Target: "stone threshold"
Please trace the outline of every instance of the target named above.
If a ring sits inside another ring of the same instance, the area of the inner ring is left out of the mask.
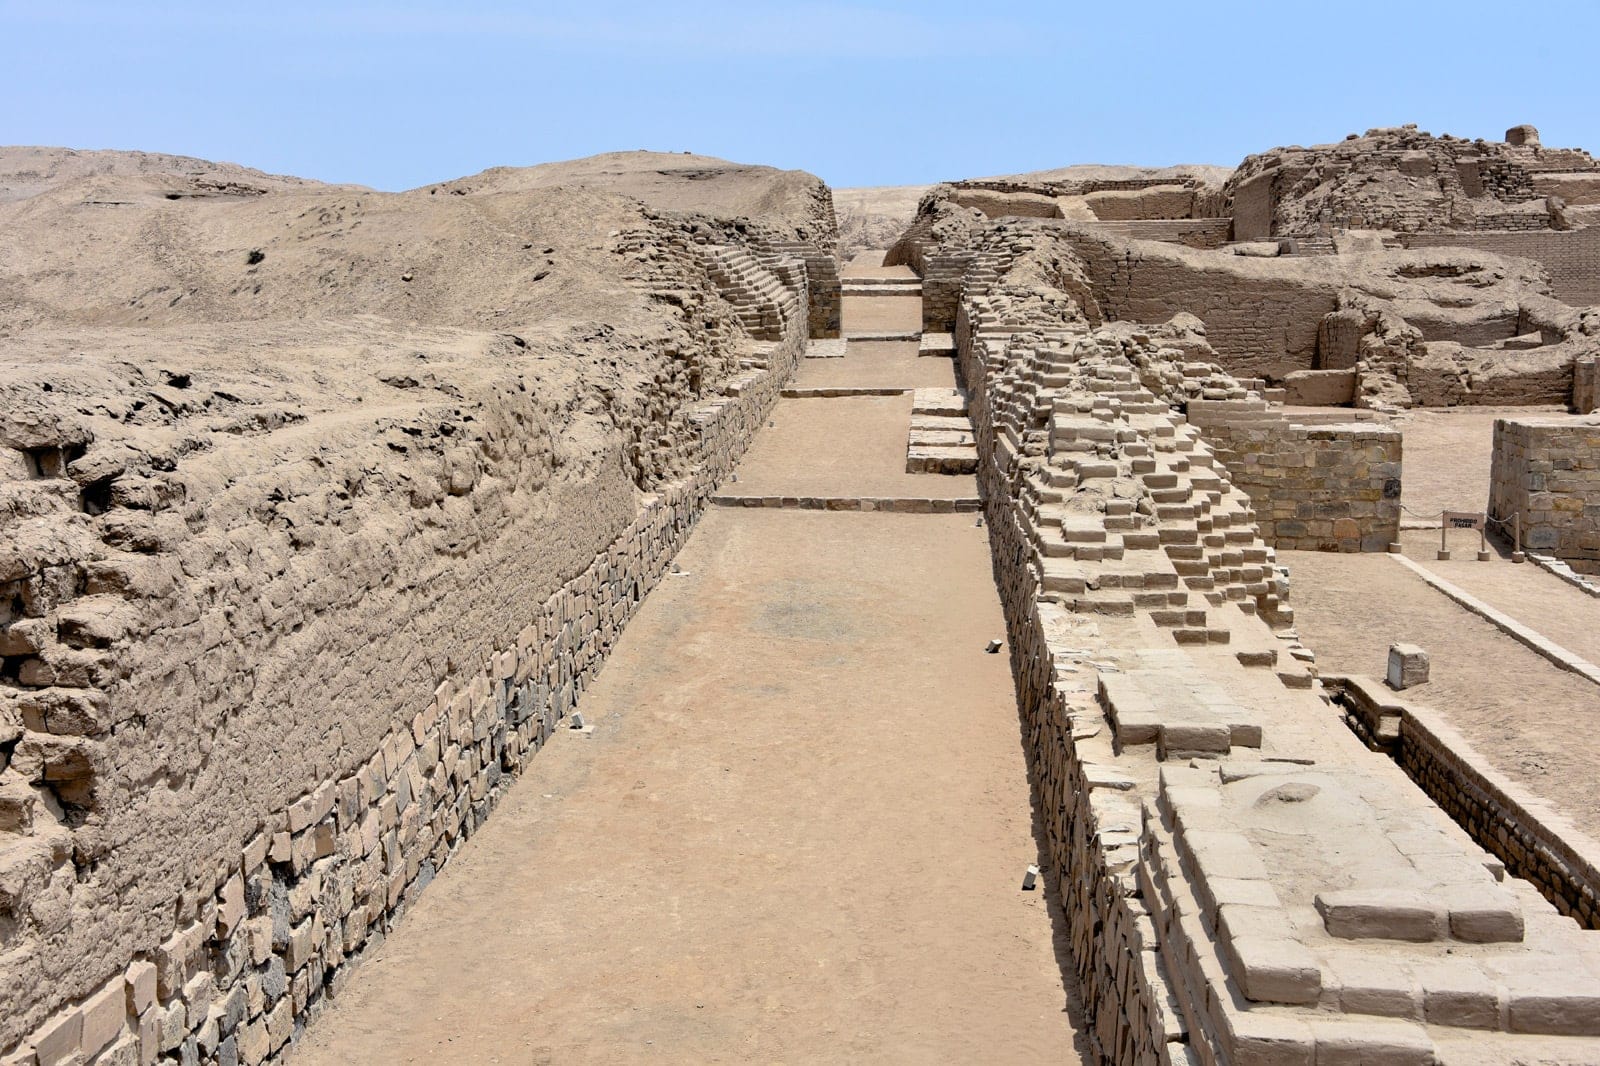
[[[1391,554],[1387,557],[1411,570],[1432,587],[1463,608],[1485,620],[1498,629],[1560,668],[1576,674],[1600,686],[1600,668],[1561,646],[1415,562],[1402,555]]]
[[[920,330],[908,331],[854,332],[845,333],[845,340],[870,342],[879,341],[915,341],[920,342],[922,335]]]
[[[821,386],[809,387],[785,387],[780,394],[782,398],[821,398],[893,396],[910,394],[917,390],[913,387]]]
[[[756,496],[714,495],[709,501],[712,506],[727,507],[928,514],[973,513],[981,510],[981,500],[978,496],[945,498],[779,496]]]

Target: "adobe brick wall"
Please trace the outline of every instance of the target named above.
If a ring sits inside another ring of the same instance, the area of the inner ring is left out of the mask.
[[[1590,226],[1582,229],[1568,231],[1504,232],[1443,232],[1419,233],[1402,238],[1407,247],[1463,247],[1534,260],[1544,266],[1550,276],[1553,295],[1574,307],[1600,304],[1600,226]]]
[[[1291,371],[1313,369],[1321,319],[1338,308],[1338,285],[1333,281],[1317,282],[1258,271],[1249,265],[1224,261],[1192,262],[1180,254],[1157,254],[1096,234],[1092,225],[1067,228],[1067,239],[1088,264],[1098,303],[1107,319],[1147,322],[1163,322],[1180,313],[1196,314],[1206,325],[1208,339],[1224,368],[1238,377],[1280,378]]]
[[[1224,218],[1184,218],[1180,219],[1101,220],[1091,225],[1122,238],[1162,241],[1202,249],[1219,249],[1229,242],[1232,232],[1232,220]]]

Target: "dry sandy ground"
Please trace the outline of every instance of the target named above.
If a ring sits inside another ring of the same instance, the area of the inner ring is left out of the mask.
[[[594,734],[561,734],[317,1025],[291,1063],[861,1062],[1067,1062],[1074,1046],[1044,893],[1018,890],[1023,869],[1038,858],[1008,662],[981,649],[1003,626],[984,535],[967,517],[712,510],[678,559],[684,571],[651,594],[581,706]]]
[[[911,474],[904,471],[913,396],[782,399],[774,410],[772,424],[757,436],[740,467],[737,483],[723,485],[724,491],[739,495],[770,496],[854,496],[931,498],[977,497],[976,478],[970,475]]]
[[[1600,800],[1591,783],[1600,757],[1600,688],[1576,675],[1563,671],[1431,588],[1422,579],[1384,555],[1283,552],[1278,556],[1291,570],[1291,596],[1300,633],[1324,671],[1383,677],[1389,643],[1416,643],[1431,655],[1430,682],[1406,692],[1406,698],[1438,710],[1495,766],[1556,806],[1580,825],[1593,825],[1600,814]],[[1591,619],[1600,623],[1600,601],[1591,601]],[[1521,619],[1540,626],[1538,613],[1524,613]]]
[[[460,194],[535,190],[563,186],[601,190],[631,196],[664,210],[706,213],[728,218],[739,217],[781,219],[794,224],[813,224],[816,220],[812,201],[818,189],[817,178],[801,170],[786,171],[762,165],[733,163],[723,159],[689,153],[625,151],[527,167],[496,167],[468,177],[423,187],[416,192]]]
[[[1443,510],[1484,510],[1488,501],[1494,420],[1537,412],[1550,414],[1560,409],[1547,407],[1461,408],[1408,411],[1390,421],[1403,432],[1403,505],[1413,513],[1402,515],[1402,522],[1414,522],[1436,517]]]
[[[957,385],[954,360],[946,357],[920,357],[918,342],[884,342],[850,341],[842,358],[816,358],[804,360],[795,378],[795,385],[806,387],[863,387],[896,386],[953,388]]]
[[[844,296],[840,302],[844,335],[864,333],[901,332],[919,333],[922,325],[922,300],[914,296],[872,297]]]

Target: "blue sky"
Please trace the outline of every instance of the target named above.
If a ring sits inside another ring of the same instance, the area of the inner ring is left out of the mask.
[[[1498,139],[1509,125],[1532,121],[1550,144],[1600,149],[1600,90],[1590,71],[1600,9],[1593,1],[1524,4],[1403,0],[1319,3],[1161,2],[960,3],[931,0],[538,4],[371,2],[101,2],[97,0],[0,0],[0,143],[144,149],[233,161],[278,172],[399,190],[500,165],[522,165],[619,149],[685,150],[814,171],[836,186],[914,183],[1090,162],[1235,164],[1244,154],[1280,144],[1325,142],[1373,126],[1416,122],[1432,132]]]

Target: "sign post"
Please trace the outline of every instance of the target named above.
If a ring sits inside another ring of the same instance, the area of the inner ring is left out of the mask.
[[[1484,514],[1480,512],[1460,512],[1447,510],[1441,514],[1440,545],[1437,559],[1448,560],[1450,556],[1446,538],[1448,529],[1474,529],[1480,533],[1480,544],[1477,554],[1478,561],[1487,561],[1491,558],[1486,539],[1486,522]]]

